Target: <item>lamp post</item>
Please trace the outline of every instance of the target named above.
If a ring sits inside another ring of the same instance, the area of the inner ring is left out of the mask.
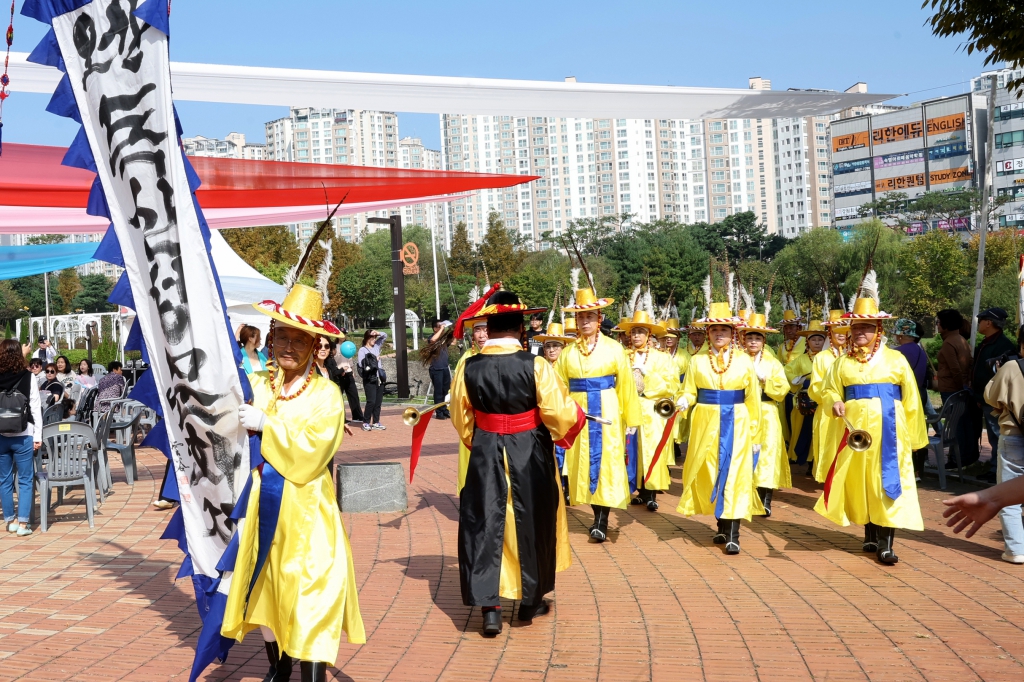
[[[392,265],[393,302],[395,325],[395,335],[394,344],[396,356],[396,377],[399,399],[409,399],[409,386],[406,333],[406,309],[402,253],[402,222],[399,213],[386,218],[367,217],[367,222],[377,224],[385,224],[390,225]]]

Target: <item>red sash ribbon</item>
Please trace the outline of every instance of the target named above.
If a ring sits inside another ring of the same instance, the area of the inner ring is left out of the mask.
[[[501,435],[510,435],[535,429],[542,424],[541,415],[538,407],[525,412],[514,414],[495,414],[476,411],[475,416],[476,426],[482,430]]]

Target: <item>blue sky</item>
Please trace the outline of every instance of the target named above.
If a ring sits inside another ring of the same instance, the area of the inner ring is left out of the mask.
[[[934,38],[924,24],[928,15],[918,0],[800,1],[724,2],[658,1],[636,2],[519,0],[514,3],[392,1],[345,2],[322,0],[173,0],[171,58],[178,61],[394,73],[557,80],[573,74],[579,81],[744,88],[750,75],[771,78],[774,90],[792,87],[840,89],[865,80],[871,92],[912,93],[896,103],[967,91],[970,78],[982,70],[983,55],[968,56],[960,47],[961,40]],[[264,122],[286,114],[283,108],[179,102],[178,107],[186,135],[221,137],[234,130],[256,141],[263,141]],[[5,141],[68,145],[75,134],[75,125],[44,111],[48,96],[15,93],[3,104]],[[440,145],[437,115],[400,114],[400,134],[422,137],[429,147]],[[43,25],[20,15],[15,16],[15,51],[30,51],[43,35]]]

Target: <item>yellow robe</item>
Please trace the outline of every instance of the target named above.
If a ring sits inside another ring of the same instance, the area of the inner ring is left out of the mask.
[[[835,431],[832,427],[832,423],[835,419],[830,410],[826,410],[821,407],[823,388],[828,371],[837,358],[837,354],[830,348],[826,348],[816,355],[813,362],[811,380],[808,392],[809,398],[820,405],[814,416],[812,447],[811,451],[814,463],[813,471],[814,479],[820,483],[824,482],[830,467],[835,457],[838,443],[834,440]]]
[[[679,375],[678,366],[673,357],[664,352],[652,348],[648,350],[646,360],[643,367],[645,390],[643,395],[639,397],[642,422],[638,430],[639,448],[638,485],[647,472],[658,444],[661,439],[668,420],[657,413],[655,409],[656,400],[665,398],[673,401],[679,390]],[[669,469],[670,460],[674,457],[671,438],[667,443],[652,472],[650,479],[643,485],[647,490],[667,491],[671,484]]]
[[[555,441],[562,439],[576,423],[577,408],[548,361],[538,355],[534,362],[534,377],[541,419]],[[512,501],[512,489],[506,458],[505,473],[508,496],[506,501],[505,524],[499,585],[499,595],[503,598],[516,600],[522,598],[522,585],[514,511]],[[475,425],[475,414],[466,391],[463,363],[461,357],[452,380],[450,409],[452,422],[460,436],[460,446],[470,452]],[[561,493],[561,475],[556,475],[559,492],[558,509],[556,521],[556,572],[565,571],[571,564],[571,552],[569,544],[564,497]],[[516,352],[520,349],[507,346],[488,346],[478,352],[485,354],[502,354]],[[460,466],[460,495],[465,477],[465,469]]]
[[[793,409],[790,415],[790,437],[788,443],[788,454],[790,461],[796,462],[798,457],[796,450],[796,446],[799,440],[799,436],[804,424],[805,416],[799,411],[798,400],[798,395],[804,388],[804,383],[810,380],[813,367],[813,360],[805,353],[792,359],[785,367],[786,376],[789,383],[789,390],[792,396]],[[808,450],[808,460],[814,455],[814,449],[809,445]],[[804,377],[799,384],[793,386],[792,381],[800,377]],[[812,431],[812,443],[813,441],[813,429]]]
[[[762,392],[772,401],[761,401],[761,419],[755,442],[761,444],[761,451],[754,472],[754,487],[777,489],[792,487],[791,473],[778,410],[778,403],[783,400],[790,389],[783,366],[774,356],[769,349],[765,349],[759,360],[754,359],[756,373],[764,375],[765,379],[761,386]]]
[[[925,421],[915,375],[902,354],[883,345],[869,363],[863,364],[845,355],[834,362],[826,378],[820,409],[831,410],[835,401],[844,400],[847,417],[854,427],[868,430],[872,440],[870,448],[863,452],[855,452],[846,447],[838,455],[827,507],[822,494],[814,510],[839,525],[874,523],[881,526],[919,530],[924,530],[916,486],[911,451],[926,447],[928,443]],[[902,493],[896,500],[890,499],[883,490],[881,472],[882,417],[881,401],[877,398],[845,401],[845,388],[853,384],[889,383],[901,386],[902,400],[895,401],[896,433],[899,474]],[[832,425],[838,432],[843,421],[835,418]],[[842,431],[835,436],[837,444],[841,439]]]
[[[460,437],[459,446],[459,458],[457,478],[457,495],[461,494],[465,481],[470,451]],[[467,351],[459,358],[454,372],[453,377],[463,371],[464,364],[469,358],[480,352],[475,345],[471,345]]]
[[[774,354],[784,367],[787,367],[789,363],[798,357],[804,354],[806,343],[804,337],[798,337],[792,349],[787,351],[786,347],[787,343],[784,339],[774,350]],[[779,406],[780,417],[783,430],[784,439],[788,446],[793,431],[786,410],[785,402],[781,402]]]
[[[254,587],[246,610],[246,594],[255,566],[258,544],[261,472],[254,468],[246,516],[239,528],[239,547],[221,631],[223,636],[241,641],[247,633],[261,625],[272,630],[282,651],[297,659],[335,663],[343,629],[350,643],[365,643],[350,545],[342,521],[332,478],[327,469],[343,439],[344,404],[336,384],[314,372],[308,387],[298,397],[272,406],[268,370],[248,375],[254,394],[253,405],[267,413],[262,436],[262,455],[284,478],[278,525],[264,567]]]
[[[711,498],[718,475],[720,406],[697,403],[698,389],[741,390],[745,392],[744,402],[734,406],[733,449],[724,495],[723,519],[750,519],[753,514],[764,514],[764,508],[754,491],[752,449],[753,439],[759,428],[761,409],[761,390],[751,358],[743,350],[733,349],[728,352],[735,355],[726,372],[720,375],[713,371],[709,351],[705,348],[692,358],[681,393],[690,406],[690,436],[688,452],[683,471],[683,491],[676,511],[684,515],[715,515],[716,504]]]
[[[590,504],[625,509],[629,503],[630,493],[625,458],[625,427],[641,425],[641,411],[630,364],[622,345],[601,334],[591,355],[584,355],[580,350],[581,340],[566,346],[555,365],[556,374],[569,389],[571,397],[588,413],[593,414],[596,406],[588,406],[587,392],[572,391],[571,380],[612,376],[616,378],[615,387],[600,391],[602,417],[611,420],[611,425],[601,425],[602,451],[597,487],[594,493],[590,493],[590,425],[588,424],[565,455],[571,504]]]

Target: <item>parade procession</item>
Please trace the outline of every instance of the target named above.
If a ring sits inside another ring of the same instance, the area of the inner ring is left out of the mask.
[[[165,0],[12,0],[0,86],[0,502],[0,681],[251,682],[789,680],[1024,680],[1024,120],[1024,12],[1009,2],[828,3],[773,12],[745,0],[728,9],[699,3],[588,3],[585,22],[574,3],[475,4],[298,2]],[[814,41],[782,40],[865,23],[884,39]]]

